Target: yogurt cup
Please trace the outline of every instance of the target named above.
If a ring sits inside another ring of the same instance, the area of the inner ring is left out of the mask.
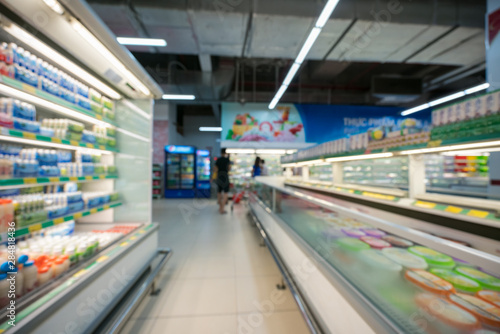
[[[449,296],[449,298],[453,303],[476,316],[482,323],[491,328],[500,329],[500,308],[496,307],[493,305],[479,298],[470,295],[457,293]]]
[[[429,270],[433,274],[449,282],[457,289],[466,292],[471,293],[475,293],[483,289],[480,284],[473,280],[460,274],[448,269],[433,268]]]
[[[426,269],[428,266],[426,262],[421,258],[408,252],[408,251],[404,249],[389,247],[391,248],[386,248],[382,249],[382,253],[391,260],[407,268],[414,269]]]
[[[429,292],[441,295],[448,295],[455,292],[455,290],[452,284],[435,275],[424,270],[420,270],[407,270],[405,274],[405,278],[420,288]]]
[[[424,259],[430,266],[443,268],[447,268],[452,269],[455,265],[455,263],[451,257],[426,247],[420,246],[412,246],[407,250],[411,253]]]
[[[458,266],[460,267],[455,268],[455,272],[467,277],[477,282],[484,288],[489,290],[500,291],[500,279],[493,276],[487,274],[474,268],[462,266]]]

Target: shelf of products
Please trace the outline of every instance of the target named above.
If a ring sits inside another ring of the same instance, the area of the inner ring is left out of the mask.
[[[449,153],[445,155],[432,154],[426,155],[425,168],[426,166],[426,182],[428,191],[439,192],[468,196],[488,196],[489,175],[488,156],[480,155],[455,155]]]
[[[87,332],[97,319],[84,319],[72,313],[73,307],[62,307],[61,303],[81,304],[80,295],[67,292],[75,287],[86,298],[100,294],[96,277],[111,276],[111,271],[124,269],[133,278],[143,274],[142,266],[117,265],[123,261],[131,264],[149,260],[157,250],[157,226],[150,223],[151,201],[145,183],[150,181],[139,165],[130,162],[145,161],[150,164],[152,117],[152,98],[160,96],[161,90],[140,66],[120,62],[129,55],[117,44],[107,43],[102,49],[97,48],[107,31],[94,21],[95,16],[78,2],[65,4],[66,16],[52,16],[50,21],[59,26],[61,31],[45,26],[39,26],[36,35],[23,28],[32,18],[28,11],[45,12],[48,7],[44,2],[28,4],[21,1],[5,4],[0,32],[0,44],[0,237],[0,260],[7,261],[6,245],[12,241],[7,237],[15,237],[17,244],[17,258],[14,264],[18,273],[16,283],[25,279],[16,289],[16,330],[45,333],[49,331],[61,332],[70,323]],[[100,70],[109,68],[124,81],[113,82]],[[5,265],[0,270],[0,289],[5,286]],[[126,290],[124,286],[110,292],[115,299]],[[103,304],[102,314],[108,312],[112,306],[110,301]],[[44,313],[43,321],[29,321],[33,317]],[[11,329],[11,324],[2,323],[0,332]],[[117,132],[120,132],[120,147],[123,154],[118,154]],[[5,294],[0,300],[0,306],[6,303]],[[79,12],[78,20],[70,13]],[[15,221],[15,231],[8,230]],[[105,49],[109,56],[98,54]],[[51,330],[42,328],[48,322]],[[85,27],[93,25],[92,33]],[[129,253],[131,244],[135,251]],[[58,36],[64,30],[64,37]]]
[[[333,169],[331,163],[330,165],[326,165],[312,166],[309,167],[309,178],[310,180],[323,181],[328,181],[332,182],[333,176]]]
[[[153,164],[152,175],[152,195],[154,199],[162,198],[163,172],[163,165],[159,164]]]
[[[120,201],[110,202],[111,203],[98,206],[89,209],[77,212],[50,220],[45,221],[20,228],[16,229],[15,238],[18,238],[40,230],[48,228],[69,221],[78,219],[84,217],[106,210],[118,207],[122,205]],[[7,234],[3,233],[1,240],[5,241],[7,238]]]
[[[93,181],[97,180],[110,179],[117,179],[119,175],[100,174],[102,175],[97,175],[75,176],[45,177],[14,178],[10,179],[0,179],[0,191],[3,187],[20,186],[27,186],[42,185],[48,183],[55,183],[78,182]]]
[[[401,158],[374,159],[346,162],[343,165],[343,182],[349,184],[355,184],[393,188],[408,189],[408,157],[399,157]]]
[[[298,282],[298,288],[306,295],[313,291],[321,291],[325,295],[332,295],[332,291],[339,293],[348,301],[362,296],[364,301],[352,315],[362,318],[365,313],[378,314],[376,324],[381,332],[391,331],[405,333],[477,333],[482,330],[498,331],[500,327],[498,300],[500,300],[499,257],[456,244],[452,246],[446,241],[402,226],[396,221],[377,219],[367,214],[327,202],[319,198],[303,196],[294,191],[266,183],[258,196],[262,199],[250,201],[251,207],[266,230],[271,230],[271,235],[281,254],[280,245],[286,245],[298,250],[293,257],[285,257],[285,264],[292,268],[303,259],[314,259],[312,265],[320,267],[316,270],[309,270],[310,281],[319,271],[330,278],[319,286]],[[325,325],[335,327],[336,317],[349,317],[337,302],[331,304],[322,302],[320,310],[329,309],[336,313],[324,312],[329,318],[320,317]],[[277,188],[276,203],[267,203],[269,187]],[[428,319],[429,315],[433,318],[422,327],[422,319]],[[311,303],[316,306],[321,301],[312,299]],[[309,246],[304,247],[297,239]]]

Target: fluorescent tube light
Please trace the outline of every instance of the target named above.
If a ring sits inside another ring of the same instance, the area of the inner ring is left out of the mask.
[[[317,21],[315,26],[321,28],[323,28],[326,23],[330,17],[332,13],[336,7],[339,1],[340,0],[329,0],[322,11]]]
[[[74,110],[64,107],[60,105],[38,97],[3,84],[0,84],[0,93],[4,94],[10,97],[16,98],[36,105],[41,107],[46,108],[54,112],[74,118],[88,123],[110,127],[112,126],[108,123],[104,122],[92,117],[86,115]]]
[[[255,150],[253,149],[228,149],[230,148],[226,149],[226,153],[231,154],[254,154],[255,152]]]
[[[287,153],[288,154],[292,154],[298,151],[295,149],[293,150],[287,150],[286,154]]]
[[[484,90],[489,88],[490,86],[490,84],[489,83],[485,83],[465,90],[465,94],[469,95],[470,94]]]
[[[200,126],[199,131],[204,132],[220,132],[222,131],[222,127],[201,127]]]
[[[72,62],[26,31],[15,24],[12,24],[4,28],[8,33],[39,52],[52,62],[68,71],[72,75],[76,76],[89,85],[95,88],[111,98],[116,100],[121,98],[120,94]]]
[[[78,32],[86,41],[117,69],[124,75],[131,85],[141,91],[144,95],[149,96],[151,93],[149,89],[131,72],[130,72],[114,54],[109,51],[107,47],[102,44],[93,34],[76,19],[72,19],[71,24],[74,30]]]
[[[406,116],[413,113],[426,109],[430,107],[429,103],[428,103],[421,105],[407,110],[401,113],[402,116]]]
[[[442,152],[439,154],[447,156],[464,155],[483,155],[487,156],[492,152],[499,152],[500,148],[485,148],[481,149],[472,149],[460,151]]]
[[[282,164],[281,166],[286,168],[291,167],[297,167],[297,164],[295,163],[285,163],[287,164]]]
[[[62,144],[37,140],[28,139],[10,136],[0,135],[0,141],[5,141],[14,143],[31,145],[43,147],[59,148],[67,150],[84,151],[88,151],[93,153],[106,154],[112,154],[113,152],[97,149],[88,148]]]
[[[298,63],[294,63],[290,69],[282,84],[286,86],[287,86],[290,84],[300,67],[300,64]]]
[[[43,2],[55,12],[60,15],[64,14],[65,10],[57,0],[43,0]]]
[[[285,92],[288,86],[284,85],[282,85],[277,92],[275,96],[268,107],[270,110],[274,109],[281,98],[282,96]]]
[[[439,99],[429,102],[429,105],[432,107],[437,105],[442,104],[449,101],[462,97],[466,95],[464,91],[461,91]]]
[[[406,110],[401,113],[402,116],[406,116],[413,113],[447,102],[470,94],[484,90],[490,87],[490,83],[485,83],[450,95],[430,102],[410,109]]]
[[[456,150],[461,150],[481,148],[500,146],[500,141],[488,141],[490,142],[485,142],[466,144],[447,146],[429,148],[410,150],[400,152],[401,155],[424,154],[425,153],[442,152]]]
[[[195,100],[196,97],[193,95],[175,94],[164,94],[163,96],[162,94],[162,99],[167,100]]]
[[[167,46],[167,42],[163,39],[144,38],[122,37],[117,37],[117,41],[121,44],[124,45],[128,45],[149,46],[154,46],[163,47]]]
[[[375,154],[369,154],[353,156],[338,157],[334,158],[329,158],[325,160],[328,162],[338,162],[347,161],[362,160],[369,159],[384,158],[388,158],[393,156],[395,154],[391,153],[377,153]]]
[[[296,63],[302,64],[302,63],[312,47],[317,38],[321,32],[321,28],[315,27],[311,30],[311,31],[303,46],[295,60]]]
[[[282,155],[286,154],[286,150],[282,149],[257,149],[256,152],[256,154],[271,154]]]

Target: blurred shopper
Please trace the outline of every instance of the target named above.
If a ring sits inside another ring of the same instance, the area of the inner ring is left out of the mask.
[[[228,195],[230,187],[229,175],[229,171],[231,167],[231,163],[224,147],[221,151],[221,156],[217,160],[215,166],[215,171],[217,175],[216,183],[218,188],[218,193],[217,195],[219,207],[219,213],[222,214],[228,213],[225,211],[225,207],[228,201]]]
[[[252,172],[252,177],[254,177],[262,175],[261,170],[261,159],[260,157],[256,157],[253,167]]]
[[[265,160],[263,159],[261,159],[261,175],[264,176],[268,176],[269,174],[267,166],[265,164]]]

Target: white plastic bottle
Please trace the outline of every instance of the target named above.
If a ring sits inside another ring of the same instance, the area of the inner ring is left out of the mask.
[[[38,268],[35,266],[34,261],[27,261],[24,265],[23,271],[24,277],[24,293],[28,293],[34,289],[36,285],[38,277]]]
[[[23,265],[21,264],[20,263],[18,268],[16,268],[16,270],[17,272],[15,280],[16,297],[18,298],[24,295],[24,280]]]

